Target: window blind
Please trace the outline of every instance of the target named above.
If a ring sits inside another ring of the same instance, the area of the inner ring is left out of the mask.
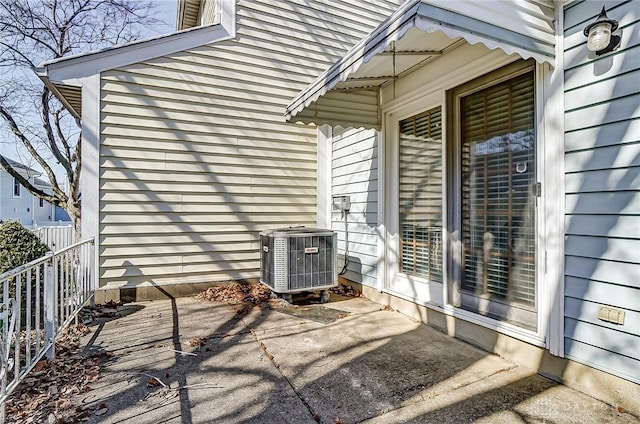
[[[475,295],[511,304],[517,304],[527,309],[535,309],[536,292],[535,277],[535,199],[532,194],[532,187],[535,182],[534,80],[532,71],[462,98],[461,105],[462,221],[464,258],[464,274],[462,290]]]
[[[425,278],[431,281],[442,282],[442,132],[442,109],[438,107],[399,122],[399,226],[401,234],[401,272],[411,275]]]

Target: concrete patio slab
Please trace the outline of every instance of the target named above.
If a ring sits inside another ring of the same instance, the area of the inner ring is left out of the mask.
[[[82,403],[93,411],[89,423],[197,423],[220,422],[315,423],[291,387],[281,376],[233,307],[188,298],[126,305],[120,312],[123,316],[99,323],[87,342],[86,350],[104,350],[106,359],[99,381],[82,398]]]
[[[78,401],[90,412],[89,423],[359,423],[527,422],[580,423],[592,422],[617,423],[639,422],[636,418],[538,375],[534,372],[461,342],[396,312],[361,298],[288,309],[253,308],[249,309],[190,298],[180,298],[129,304],[121,308],[117,317],[96,322],[84,340],[86,352],[101,352],[105,360],[99,380]]]

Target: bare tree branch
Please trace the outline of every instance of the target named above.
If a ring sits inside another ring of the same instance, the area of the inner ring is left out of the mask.
[[[47,136],[48,146],[56,159],[65,169],[68,174],[72,173],[69,162],[67,160],[62,154],[58,148],[57,141],[55,137],[50,119],[51,112],[49,105],[49,98],[50,94],[48,88],[44,87],[41,97],[41,115],[44,130]]]
[[[38,163],[44,170],[48,177],[55,195],[64,198],[66,196],[57,183],[57,180],[52,169],[36,150],[33,146],[28,138],[21,131],[10,113],[5,108],[0,105],[0,114],[8,124],[13,133],[22,143],[28,152]]]
[[[39,45],[49,50],[55,54],[56,52],[55,48],[36,36],[38,31],[46,28],[37,28],[26,26],[21,27],[13,23],[16,22],[21,22],[18,14],[11,11],[9,9],[4,3],[0,3],[0,4],[8,13],[9,11],[11,17],[14,21],[7,20],[3,19],[0,23],[3,28],[3,32],[14,33],[20,34],[22,37],[30,39],[37,45]],[[20,8],[19,14],[21,12],[23,18],[31,15],[31,10],[28,8]]]
[[[60,108],[56,110],[52,113],[54,119],[54,123],[58,139],[63,146],[65,152],[65,156],[68,161],[71,162],[71,148],[67,139],[66,135],[63,133],[61,119],[61,115],[64,109]]]
[[[26,178],[12,167],[10,163],[0,154],[0,165],[24,187],[31,193],[35,196],[43,199],[48,202],[58,206],[59,199],[41,190],[36,187]]]
[[[6,140],[15,139],[18,146],[32,157],[50,181],[51,193],[36,187],[6,160],[1,161],[3,167],[33,195],[66,209],[79,230],[80,208],[81,136],[77,135],[79,124],[52,95],[48,88],[43,87],[31,70],[36,66],[45,61],[94,50],[124,41],[132,41],[140,36],[141,29],[159,23],[154,17],[152,3],[146,0],[10,0],[0,2],[0,67],[3,71],[0,77],[0,131],[7,131]],[[64,191],[55,177],[57,169],[53,161],[58,162],[65,175]]]
[[[27,56],[19,50],[15,48],[15,47],[4,42],[0,42],[0,46],[1,46],[11,52],[12,54],[16,55],[22,59],[23,60],[15,60],[18,62],[22,62],[26,65],[30,67],[35,67],[35,66],[31,61],[28,56]],[[15,65],[9,64],[4,65],[7,66],[13,66]]]

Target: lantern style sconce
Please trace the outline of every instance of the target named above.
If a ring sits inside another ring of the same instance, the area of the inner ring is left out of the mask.
[[[584,34],[587,38],[588,36],[587,45],[588,50],[594,52],[599,56],[614,50],[620,46],[621,38],[621,31],[618,30],[618,21],[609,18],[606,14],[605,7],[603,6],[602,10],[595,22],[588,25],[584,30]]]

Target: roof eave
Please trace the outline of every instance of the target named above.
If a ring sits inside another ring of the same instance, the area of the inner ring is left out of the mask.
[[[55,84],[70,79],[82,78],[112,69],[143,61],[210,43],[232,38],[235,34],[231,33],[224,25],[220,23],[185,30],[96,51],[61,58],[44,62],[40,66]]]
[[[74,106],[69,101],[58,89],[50,80],[46,72],[46,68],[37,68],[33,70],[47,88],[51,91],[71,114],[77,119],[81,119],[81,111]],[[81,91],[81,87],[77,87],[78,91]]]
[[[42,172],[36,170],[21,163],[9,158],[5,156],[0,155],[18,172],[28,178],[41,176]],[[4,168],[0,167],[0,171],[4,171]]]
[[[56,86],[66,86],[75,93],[82,89],[82,81],[86,78],[108,70],[117,68],[205,45],[235,38],[235,9],[229,9],[228,18],[219,23],[184,30],[101,50],[57,59],[45,62],[33,70],[43,82],[76,118],[81,118],[81,111],[70,102]]]

